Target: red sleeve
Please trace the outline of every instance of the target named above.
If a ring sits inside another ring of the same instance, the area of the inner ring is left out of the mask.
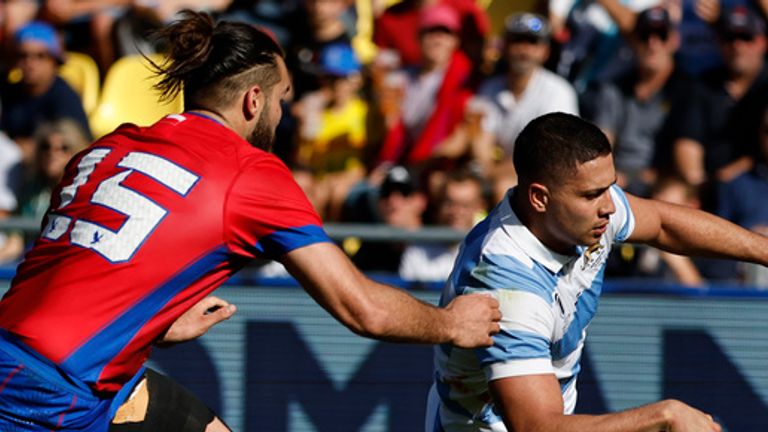
[[[323,230],[321,220],[285,165],[276,157],[270,154],[246,165],[231,186],[225,208],[225,238],[233,252],[249,258],[258,257],[275,258],[297,248],[319,242],[331,241]]]

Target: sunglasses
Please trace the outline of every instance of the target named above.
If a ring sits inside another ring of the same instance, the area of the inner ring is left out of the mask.
[[[642,42],[647,43],[653,36],[659,39],[663,42],[667,41],[669,37],[669,32],[666,30],[655,30],[653,31],[641,31],[638,33],[638,37]]]
[[[23,59],[40,60],[52,58],[52,56],[46,51],[19,51],[17,54],[19,59]]]
[[[536,45],[537,44],[543,43],[546,39],[530,34],[512,34],[508,35],[506,39],[508,43],[515,43]]]
[[[728,33],[722,36],[724,41],[731,43],[735,41],[750,42],[755,41],[755,36],[751,34],[747,33],[735,32],[737,33]]]
[[[72,149],[70,145],[65,143],[61,145],[52,145],[51,143],[45,142],[40,145],[40,150],[43,152],[57,151],[69,153]]]
[[[422,35],[434,33],[447,34],[452,35],[456,34],[454,31],[447,27],[438,25],[438,26],[427,27],[420,30],[420,34]]]

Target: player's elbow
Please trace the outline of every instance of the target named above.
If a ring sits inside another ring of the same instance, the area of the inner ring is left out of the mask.
[[[380,339],[386,337],[388,334],[389,325],[388,314],[385,309],[376,306],[372,304],[360,304],[355,310],[347,324],[348,328],[358,335],[370,338]]]

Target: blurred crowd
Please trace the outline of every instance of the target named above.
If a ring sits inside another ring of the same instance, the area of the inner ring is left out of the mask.
[[[511,158],[516,136],[531,118],[557,110],[576,114],[600,126],[614,146],[618,185],[635,194],[701,208],[768,236],[768,69],[765,64],[767,2],[762,0],[484,0],[6,0],[0,4],[0,90],[0,214],[41,218],[67,160],[95,137],[80,95],[58,72],[73,52],[93,57],[103,77],[120,57],[163,52],[150,35],[186,8],[208,11],[217,18],[251,23],[269,31],[282,44],[295,86],[279,129],[275,151],[292,171],[325,222],[380,223],[408,231],[436,225],[467,231],[517,182]],[[627,245],[616,250],[608,270],[618,276],[658,278],[698,287],[710,283],[740,283],[768,287],[767,269],[726,261],[696,260]],[[440,281],[447,277],[458,249],[456,244],[346,241],[343,247],[363,270],[394,273],[412,281]],[[0,242],[0,261],[17,261],[30,242],[20,233],[5,233]]]

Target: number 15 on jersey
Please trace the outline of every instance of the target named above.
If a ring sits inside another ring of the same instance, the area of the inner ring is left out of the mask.
[[[114,231],[93,221],[81,219],[76,220],[71,230],[69,240],[72,244],[95,251],[111,262],[116,263],[128,261],[141,246],[167,214],[167,210],[136,190],[126,187],[122,183],[125,179],[137,172],[145,175],[182,196],[186,196],[200,178],[186,169],[164,158],[146,152],[130,152],[117,163],[117,167],[125,169],[106,179],[100,181],[91,197],[86,197],[90,204],[105,207],[126,216],[126,220],[118,230]],[[51,240],[58,240],[68,231],[72,222],[72,218],[64,214],[67,206],[78,196],[81,186],[85,185],[96,168],[112,150],[108,148],[94,148],[81,158],[77,166],[77,173],[72,182],[60,190],[61,204],[49,214],[48,222],[42,233],[42,237]]]

